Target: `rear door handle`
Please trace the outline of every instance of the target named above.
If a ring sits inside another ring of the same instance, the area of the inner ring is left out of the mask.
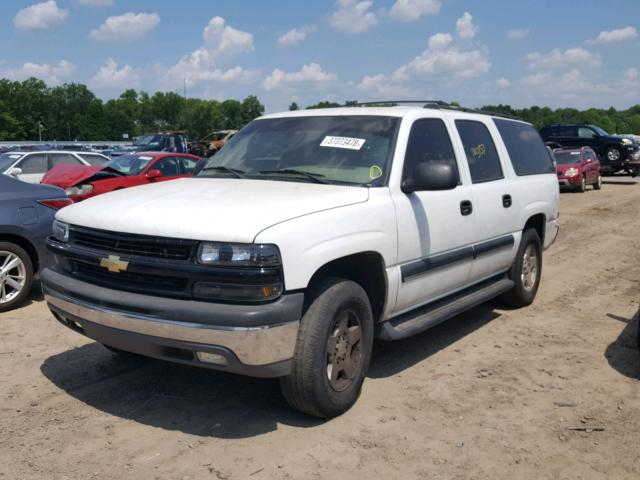
[[[472,202],[468,200],[464,200],[460,202],[460,208],[461,214],[464,216],[469,215],[473,212]]]
[[[505,194],[502,198],[502,203],[504,208],[509,208],[512,204],[512,199],[510,195],[509,194]]]

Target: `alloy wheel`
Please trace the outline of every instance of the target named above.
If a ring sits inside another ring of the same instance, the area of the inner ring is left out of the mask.
[[[521,280],[523,288],[528,291],[532,290],[535,286],[538,274],[538,268],[537,253],[533,244],[531,244],[526,247],[523,257],[521,276]]]
[[[27,279],[27,271],[25,265],[19,256],[12,252],[6,251],[0,251],[0,304],[5,304],[13,300],[22,292],[25,287]]]
[[[609,150],[607,153],[607,157],[609,161],[615,161],[619,160],[620,156],[620,151],[614,148],[614,149]]]
[[[330,386],[336,391],[340,392],[346,390],[360,374],[362,369],[363,357],[360,344],[362,333],[361,321],[357,313],[352,310],[342,310],[334,319],[327,342],[326,354],[327,362],[327,376]]]

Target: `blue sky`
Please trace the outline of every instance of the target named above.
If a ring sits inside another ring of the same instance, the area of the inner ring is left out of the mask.
[[[532,105],[624,108],[640,102],[640,1],[560,0],[334,0],[319,1],[185,0],[177,2],[106,0],[4,1],[0,4],[0,76],[15,79],[37,76],[51,84],[85,82],[101,98],[113,98],[126,88],[182,91],[186,80],[188,96],[221,99],[258,95],[269,111],[285,110],[292,100],[303,106],[322,100],[441,99],[473,106],[506,102],[519,107]]]

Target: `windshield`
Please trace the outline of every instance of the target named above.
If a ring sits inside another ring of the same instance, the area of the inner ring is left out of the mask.
[[[161,144],[163,136],[159,135],[148,135],[140,138],[135,142],[135,145],[155,146],[159,146]]]
[[[7,169],[23,156],[22,154],[8,153],[0,154],[0,173],[5,171]]]
[[[555,151],[554,154],[557,164],[565,165],[570,164],[575,164],[580,163],[580,151],[571,151],[559,152]]]
[[[233,137],[218,154],[209,161],[199,176],[222,176],[226,177],[242,175],[249,178],[270,179],[370,186],[385,185],[400,118],[362,115],[358,116],[323,116],[265,119],[253,121]]]
[[[597,126],[592,125],[591,127],[601,136],[609,136],[608,132]]]
[[[111,168],[125,175],[130,175],[132,176],[139,175],[154,158],[150,156],[139,155],[123,155],[112,160],[103,165],[107,167]]]

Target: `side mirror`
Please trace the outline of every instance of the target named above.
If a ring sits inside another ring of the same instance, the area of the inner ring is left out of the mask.
[[[163,175],[161,171],[157,169],[152,169],[154,170],[150,170],[146,175],[147,178],[151,180],[164,176]]]
[[[22,169],[20,168],[14,167],[7,172],[7,175],[12,177],[16,177],[21,174],[22,174]]]
[[[448,162],[424,162],[417,165],[414,172],[413,178],[408,178],[403,181],[401,188],[404,193],[412,193],[416,191],[429,190],[447,190],[454,189],[458,184],[458,174],[456,169]]]
[[[592,159],[588,158],[586,160],[585,158],[585,163],[588,164],[592,163]]]

